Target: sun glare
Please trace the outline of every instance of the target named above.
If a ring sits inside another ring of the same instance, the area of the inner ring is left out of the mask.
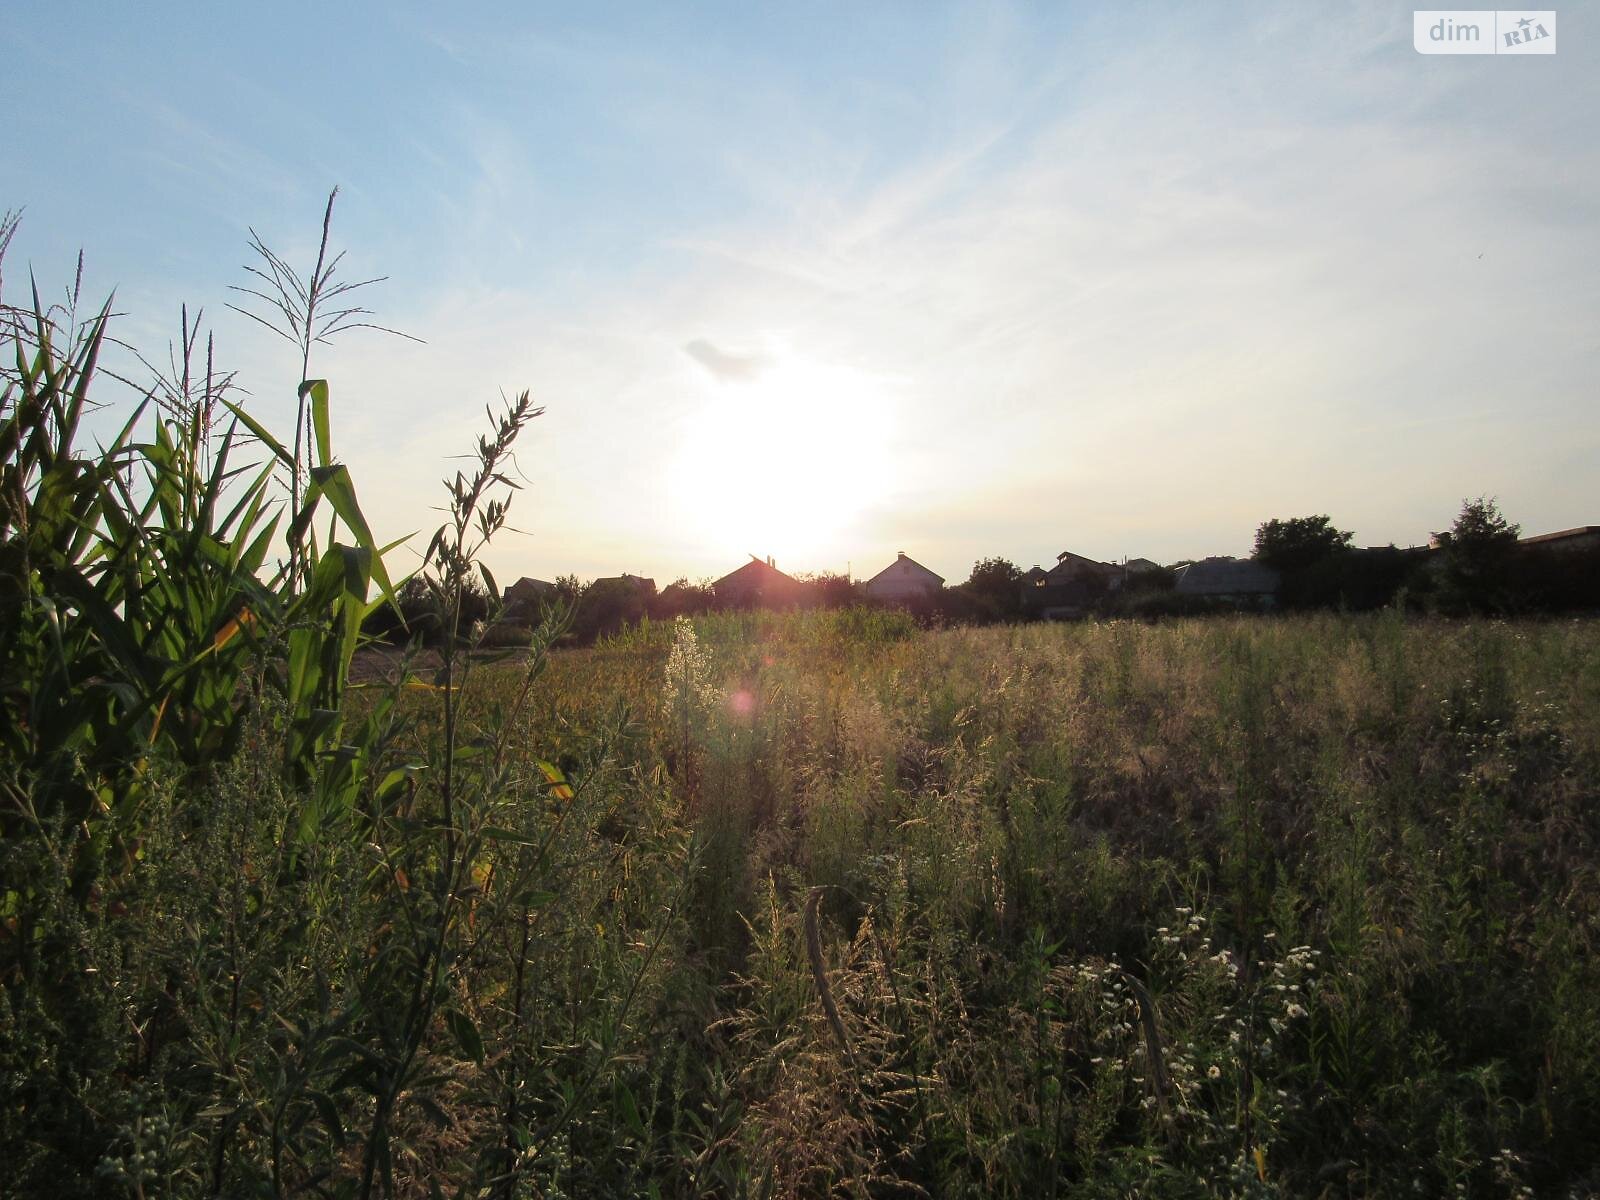
[[[881,383],[857,371],[815,363],[788,354],[754,378],[710,384],[704,408],[691,423],[677,464],[676,499],[687,527],[703,538],[708,549],[736,560],[744,553],[771,554],[795,568],[845,568],[832,559],[843,552],[842,538],[863,511],[886,494],[896,474],[889,459],[890,399]]]

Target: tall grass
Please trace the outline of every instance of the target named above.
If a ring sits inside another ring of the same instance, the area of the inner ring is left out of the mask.
[[[1594,770],[1600,643],[1591,625],[1421,622],[1385,615],[944,631],[884,642],[820,632],[803,617],[718,644],[715,619],[701,633],[723,701],[697,732],[706,767],[691,825],[717,867],[691,911],[689,954],[711,965],[730,1041],[716,1069],[741,1081],[740,1169],[790,1194],[923,1187],[937,1194],[1439,1194],[1587,1194],[1595,1185],[1595,1016],[1578,997],[1598,982],[1587,947],[1596,932]],[[621,696],[643,701],[664,670],[660,645],[644,638],[556,657],[537,699],[547,724],[580,729]],[[680,714],[626,749],[642,773],[684,740]],[[837,1036],[807,947],[807,896],[838,1013],[849,1036]]]

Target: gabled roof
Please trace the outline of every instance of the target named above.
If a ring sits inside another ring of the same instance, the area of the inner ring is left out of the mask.
[[[798,586],[798,581],[775,567],[774,562],[751,555],[750,561],[726,575],[714,581],[713,588],[734,584],[745,587]]]
[[[892,570],[896,568],[910,568],[920,573],[936,584],[943,585],[944,578],[911,558],[902,551],[898,553],[897,559],[865,582],[869,585],[884,577]]]
[[[1572,539],[1576,539],[1600,535],[1600,526],[1580,526],[1550,533],[1521,538],[1518,543],[1525,545],[1534,544],[1545,544]]]
[[[505,589],[504,595],[509,596],[518,593],[542,594],[554,590],[554,583],[530,577],[522,577]]]
[[[652,593],[657,589],[653,578],[642,577],[625,573],[618,576],[597,578],[593,582],[597,584],[615,581],[619,581],[630,585],[636,589]]]
[[[544,600],[553,596],[556,590],[553,583],[529,577],[522,577],[504,590],[502,595],[503,615],[509,619],[523,619],[535,614]]]
[[[1056,565],[1047,572],[1053,580],[1084,573],[1108,576],[1121,569],[1113,565],[1068,551],[1058,553]]]

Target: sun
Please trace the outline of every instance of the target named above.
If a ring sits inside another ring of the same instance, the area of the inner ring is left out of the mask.
[[[715,553],[774,555],[800,566],[845,568],[831,559],[846,553],[845,537],[866,509],[888,493],[897,474],[890,453],[890,397],[883,383],[861,372],[785,354],[753,378],[707,383],[703,409],[691,420],[674,475],[675,498],[682,519]]]

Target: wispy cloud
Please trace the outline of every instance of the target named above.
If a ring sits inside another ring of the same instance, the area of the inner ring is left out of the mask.
[[[721,349],[703,338],[697,338],[683,345],[684,352],[706,370],[713,378],[724,382],[753,380],[773,366],[773,356],[764,352],[733,352]]]

